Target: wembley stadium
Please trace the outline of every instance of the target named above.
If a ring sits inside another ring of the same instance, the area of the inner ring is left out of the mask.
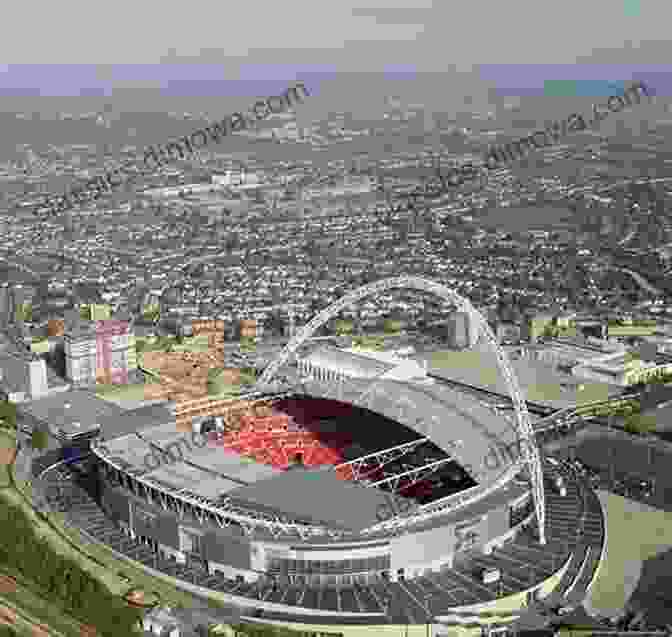
[[[507,595],[547,597],[563,589],[587,589],[600,562],[605,532],[602,512],[596,496],[564,464],[544,458],[535,444],[534,431],[512,369],[483,318],[469,303],[441,284],[412,276],[367,285],[341,298],[305,325],[261,376],[255,392],[238,401],[202,401],[198,408],[206,415],[176,429],[176,416],[163,406],[102,421],[103,436],[90,442],[98,478],[95,504],[81,490],[82,528],[97,540],[115,544],[117,551],[195,592],[215,593],[261,619],[318,624],[466,622]],[[510,393],[514,410],[505,412],[428,375],[422,364],[399,353],[367,352],[312,345],[310,337],[341,310],[370,295],[407,286],[449,300],[471,317],[484,343],[491,345]],[[492,466],[489,454],[503,446],[520,450]],[[51,474],[65,479],[71,468],[61,466]]]

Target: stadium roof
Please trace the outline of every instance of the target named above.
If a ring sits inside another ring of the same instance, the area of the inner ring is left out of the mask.
[[[300,521],[356,532],[379,522],[377,514],[381,508],[388,510],[391,504],[407,502],[405,498],[341,479],[332,470],[296,468],[284,471],[203,443],[203,438],[176,430],[174,421],[160,422],[171,412],[159,404],[109,418],[118,430],[128,427],[133,430],[104,442],[111,460],[133,475],[185,497],[198,496],[215,505],[224,497],[243,507],[273,513]],[[511,424],[468,397],[441,384],[420,384],[383,380],[370,381],[360,380],[365,386],[380,386],[381,394],[373,393],[373,409],[402,422],[449,448],[454,441],[460,443],[454,455],[463,466],[470,464],[477,469],[479,481],[488,480],[505,467],[486,466],[488,476],[482,468],[486,448],[494,437],[507,441],[512,438]],[[399,407],[402,396],[411,409]],[[427,520],[426,528],[434,526],[437,520]],[[146,426],[155,415],[157,425]],[[470,515],[482,509],[470,507]],[[466,514],[460,511],[458,519]]]
[[[389,416],[410,427],[416,432],[428,437],[439,447],[456,458],[461,465],[480,483],[497,476],[501,467],[490,468],[484,460],[487,450],[493,445],[508,444],[517,439],[515,425],[510,416],[499,415],[462,392],[445,385],[391,381],[376,381],[377,389],[373,390],[371,409]]]
[[[239,500],[295,516],[303,520],[356,532],[378,522],[377,514],[380,508],[390,506],[390,497],[399,503],[407,499],[391,495],[375,488],[368,488],[353,482],[341,480],[333,471],[322,469],[297,469],[284,472],[280,475],[231,491],[228,495]]]
[[[47,424],[56,435],[68,436],[83,433],[100,425],[105,419],[117,417],[124,412],[120,407],[99,398],[94,393],[84,390],[76,390],[67,392],[61,392],[36,400],[19,404],[19,410],[41,423]]]
[[[395,368],[395,364],[352,352],[330,347],[322,347],[307,355],[303,360],[324,369],[333,371],[357,378],[375,378]]]
[[[224,495],[250,507],[286,515],[305,521],[355,531],[376,523],[378,508],[389,505],[391,497],[398,504],[406,499],[338,478],[333,471],[321,469],[299,469],[284,471],[225,451],[216,447],[194,445],[190,436],[175,431],[174,425],[153,427],[136,434],[129,434],[104,443],[111,460],[133,475],[186,496],[193,494],[208,499],[215,505]]]
[[[155,404],[141,407],[137,409],[126,411],[121,408],[119,412],[103,417],[100,421],[103,437],[109,440],[145,429],[152,426],[167,424],[171,424],[175,432],[175,416],[172,410],[163,404]]]
[[[310,395],[351,402],[402,424],[419,434],[427,437],[464,467],[477,482],[482,483],[497,478],[505,466],[489,466],[487,456],[490,449],[513,443],[518,439],[513,414],[498,414],[471,396],[440,382],[420,382],[385,379],[364,380],[360,379],[349,379],[340,383],[304,380],[301,389]],[[510,463],[505,460],[502,465]]]
[[[210,446],[204,438],[177,431],[174,422],[139,429],[136,433],[129,433],[104,442],[104,446],[109,452],[110,459],[135,475],[175,490],[187,490],[192,493],[215,501],[233,489],[282,473],[279,469],[227,452],[221,448]]]

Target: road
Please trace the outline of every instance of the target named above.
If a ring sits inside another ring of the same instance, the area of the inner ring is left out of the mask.
[[[620,271],[630,275],[634,279],[637,284],[648,292],[657,296],[664,296],[665,293],[661,290],[653,286],[645,279],[638,273],[633,271],[629,269],[620,267],[621,268],[616,268]]]

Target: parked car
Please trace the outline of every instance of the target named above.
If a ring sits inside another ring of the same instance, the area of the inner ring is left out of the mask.
[[[501,570],[497,568],[487,568],[482,571],[481,575],[482,583],[487,584],[498,582],[501,578]]]

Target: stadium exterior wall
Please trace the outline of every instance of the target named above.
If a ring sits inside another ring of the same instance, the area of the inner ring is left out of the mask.
[[[488,513],[447,526],[442,526],[428,530],[403,535],[392,540],[392,570],[396,575],[403,568],[403,575],[414,577],[422,575],[426,569],[438,571],[443,565],[451,565],[455,553],[477,547],[481,548],[486,544],[506,535],[510,529],[509,520],[508,503],[504,506],[492,509]]]
[[[356,579],[362,581],[377,579],[384,573],[394,582],[400,575],[411,577],[452,565],[454,553],[472,549],[488,550],[516,532],[519,527],[530,519],[531,509],[518,518],[512,526],[509,512],[514,499],[507,501],[476,517],[466,517],[460,521],[375,542],[346,540],[334,541],[328,545],[285,539],[270,540],[244,534],[235,524],[222,528],[190,518],[178,519],[177,514],[163,509],[118,486],[102,482],[101,489],[103,509],[133,537],[140,537],[155,543],[162,552],[182,563],[189,561],[198,562],[211,573],[220,572],[229,577],[241,576],[248,582],[256,581],[264,573],[288,574],[293,579],[318,584],[350,583]],[[325,562],[332,562],[331,568],[326,571]],[[526,501],[529,509],[532,499],[528,497]],[[286,573],[289,567],[295,570]]]

